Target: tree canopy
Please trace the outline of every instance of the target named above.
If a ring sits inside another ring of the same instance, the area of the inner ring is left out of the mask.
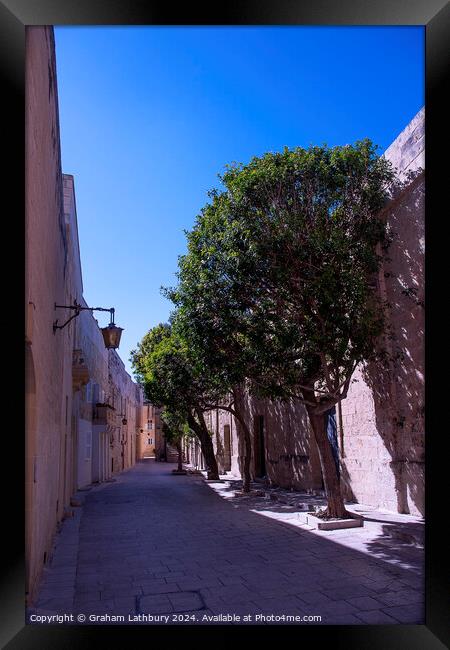
[[[201,359],[195,357],[186,342],[179,334],[173,324],[160,324],[149,331],[131,354],[131,360],[136,375],[143,387],[147,399],[157,406],[163,407],[170,427],[170,423],[187,423],[199,438],[208,469],[212,478],[218,478],[217,462],[214,456],[212,441],[203,416],[204,411],[210,407],[209,400],[217,400],[219,393],[217,387],[201,364]]]
[[[375,146],[367,139],[354,144],[330,148],[326,146],[289,149],[252,159],[248,165],[229,165],[221,178],[224,190],[212,190],[188,237],[188,252],[179,261],[178,286],[165,292],[176,304],[178,317],[190,346],[199,349],[210,371],[219,373],[230,381],[245,382],[252,392],[274,399],[297,399],[306,405],[318,447],[330,511],[343,516],[344,508],[323,415],[332,405],[346,397],[355,366],[375,354],[378,340],[383,331],[383,306],[372,284],[389,239],[380,211],[386,201],[394,173],[388,161],[377,156]]]
[[[301,386],[313,387],[321,396],[314,408],[324,410],[346,394],[350,377],[357,363],[373,354],[375,341],[383,329],[383,312],[370,280],[377,271],[381,260],[379,246],[387,243],[385,223],[378,217],[394,175],[388,162],[376,155],[374,146],[366,139],[351,146],[298,148],[255,158],[248,164],[230,166],[221,178],[226,190],[210,192],[211,202],[204,207],[188,237],[188,253],[179,260],[179,285],[167,293],[177,306],[182,320],[188,323],[190,341],[209,353],[216,370],[227,371],[230,357],[240,359],[240,364],[232,366],[238,380],[243,373],[260,394],[286,398],[293,395],[306,401]]]

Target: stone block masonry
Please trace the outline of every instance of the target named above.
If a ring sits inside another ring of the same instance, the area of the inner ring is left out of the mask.
[[[394,237],[389,250],[389,261],[384,263],[380,271],[379,285],[381,296],[392,305],[385,315],[393,336],[393,340],[387,341],[387,347],[393,359],[386,369],[377,364],[362,365],[358,368],[346,399],[342,403],[342,423],[344,447],[341,461],[348,498],[396,512],[417,515],[424,515],[424,251],[425,247],[424,230],[424,110],[423,108],[383,154],[396,167],[398,178],[405,181],[407,173],[412,174],[412,178],[399,196],[395,197],[385,211],[387,220]]]

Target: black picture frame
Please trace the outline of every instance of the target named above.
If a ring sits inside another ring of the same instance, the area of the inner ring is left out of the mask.
[[[427,243],[426,274],[427,297],[426,339],[426,472],[426,625],[360,626],[297,626],[291,629],[300,645],[329,639],[334,649],[439,649],[448,644],[448,557],[444,528],[438,525],[445,515],[445,464],[449,457],[443,448],[447,439],[445,411],[446,397],[442,383],[430,379],[434,368],[439,368],[446,337],[442,298],[436,284],[439,277],[445,279],[445,268],[439,270],[439,263],[446,259],[444,251],[439,254],[440,229],[446,217],[448,164],[439,160],[444,152],[448,110],[444,97],[449,46],[450,6],[443,0],[314,0],[306,2],[291,0],[251,0],[199,8],[187,3],[175,8],[166,3],[144,0],[3,0],[0,4],[0,53],[4,114],[3,129],[4,157],[7,172],[3,192],[3,203],[10,206],[4,213],[5,250],[15,250],[12,258],[3,254],[3,278],[4,334],[13,359],[3,370],[18,371],[18,379],[8,385],[6,409],[11,420],[4,428],[4,441],[13,443],[9,451],[4,447],[3,464],[13,467],[13,474],[3,493],[4,571],[0,587],[2,602],[0,617],[2,647],[10,649],[91,647],[111,636],[118,645],[132,647],[137,634],[154,643],[170,630],[135,626],[25,626],[24,579],[23,471],[24,467],[23,367],[21,363],[23,313],[24,226],[24,68],[25,26],[30,25],[124,25],[129,24],[176,25],[424,25],[426,37],[426,230]],[[222,626],[205,627],[177,627],[177,633],[186,640],[194,632],[200,644],[207,639],[223,640],[236,631],[241,635],[244,629]],[[280,625],[262,629],[248,628],[244,632],[263,632],[266,638],[279,632]]]

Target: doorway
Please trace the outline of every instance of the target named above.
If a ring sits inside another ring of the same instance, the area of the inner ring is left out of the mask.
[[[263,414],[255,417],[254,426],[254,447],[255,469],[255,478],[262,478],[266,476],[266,462],[265,441],[264,418]]]

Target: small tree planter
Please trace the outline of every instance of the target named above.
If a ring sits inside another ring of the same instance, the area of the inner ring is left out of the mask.
[[[311,513],[306,514],[305,522],[310,526],[319,530],[333,530],[362,527],[364,525],[364,521],[362,517],[356,517],[341,519],[325,519],[318,517]]]

